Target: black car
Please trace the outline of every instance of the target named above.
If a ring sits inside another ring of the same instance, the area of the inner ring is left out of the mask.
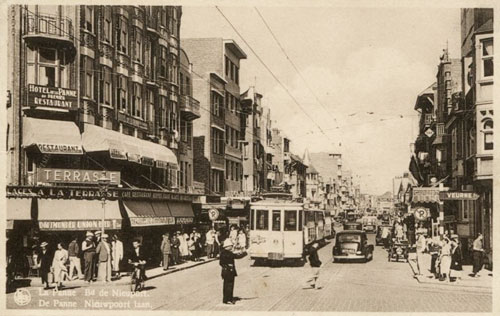
[[[365,232],[361,230],[345,230],[347,231],[338,232],[336,236],[335,246],[333,248],[333,258],[334,262],[344,261],[359,260],[366,262],[369,260],[373,259],[374,246],[368,243],[367,236]]]

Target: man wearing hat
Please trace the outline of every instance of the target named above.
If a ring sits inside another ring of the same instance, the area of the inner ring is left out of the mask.
[[[233,248],[233,244],[230,238],[224,239],[223,248],[220,254],[220,259],[219,263],[222,269],[221,274],[223,280],[223,304],[235,304],[233,295],[235,279],[237,275],[234,258],[236,258],[235,254],[231,251]]]
[[[86,232],[86,239],[82,242],[82,246],[81,248],[83,253],[84,263],[84,277],[85,281],[89,283],[93,281],[94,269],[94,264],[95,250],[96,252],[95,245],[93,240],[94,234],[91,232]]]
[[[459,240],[459,236],[457,234],[453,234],[451,235],[452,243],[452,255],[451,257],[452,261],[451,266],[451,270],[453,270],[453,275],[455,278],[455,283],[459,283],[461,279],[462,269],[463,271],[462,262],[462,253]]]
[[[170,256],[172,252],[170,241],[170,236],[168,232],[167,232],[163,235],[163,239],[161,244],[160,249],[163,255],[163,270],[167,270],[169,266]]]
[[[45,242],[40,243],[41,251],[38,257],[40,269],[40,273],[42,284],[45,284],[45,289],[49,289],[49,286],[48,275],[51,269],[52,259],[52,258],[47,249],[48,243],[44,241]]]
[[[173,264],[177,264],[180,263],[179,260],[179,251],[180,241],[178,237],[180,235],[180,231],[177,231],[173,236],[171,243],[172,260]]]
[[[98,245],[96,249],[97,259],[99,263],[98,268],[98,281],[111,282],[111,247],[108,241],[108,234],[104,233],[101,237],[101,241]]]
[[[95,256],[94,259],[94,264],[93,277],[95,280],[98,276],[99,262],[97,256]],[[101,236],[102,232],[99,230],[98,230],[94,232],[94,237],[95,241],[94,242],[96,247],[98,246],[101,241]]]

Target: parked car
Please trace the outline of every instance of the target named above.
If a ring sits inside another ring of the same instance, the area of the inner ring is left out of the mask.
[[[393,240],[392,244],[389,249],[388,254],[388,260],[389,262],[393,260],[399,261],[399,259],[403,259],[406,262],[408,262],[409,250],[409,244],[407,240],[397,241],[394,237]]]
[[[362,223],[356,222],[347,222],[343,224],[343,229],[344,231],[349,230],[362,230]]]
[[[335,245],[332,250],[333,260],[334,262],[345,261],[349,261],[353,260],[366,262],[373,259],[374,246],[368,243],[367,236],[365,232],[361,230],[345,230],[347,231],[338,232],[336,238]]]

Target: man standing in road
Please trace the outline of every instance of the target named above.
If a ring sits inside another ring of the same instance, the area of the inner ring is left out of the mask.
[[[481,233],[479,233],[477,238],[474,240],[473,245],[473,276],[475,277],[479,277],[478,272],[482,269],[483,263],[483,255],[484,251],[483,244],[483,237]]]
[[[213,257],[214,251],[215,233],[215,231],[212,227],[206,234],[206,246],[207,258],[209,259]]]
[[[235,279],[237,275],[234,258],[236,258],[235,254],[231,251],[234,246],[230,238],[226,238],[223,244],[223,249],[221,250],[219,263],[222,269],[221,274],[222,279],[223,277],[223,304],[235,304],[233,295]]]
[[[93,240],[93,236],[94,236],[92,232],[86,232],[86,239],[82,243],[82,249],[84,260],[84,277],[86,282],[89,283],[93,281],[94,269],[95,246]]]
[[[105,282],[111,282],[111,247],[108,241],[108,236],[105,232],[101,237],[101,241],[98,245],[96,249],[97,259],[99,263],[98,272],[98,280]]]
[[[310,250],[309,255],[309,262],[311,269],[311,276],[308,282],[313,289],[319,289],[323,288],[319,285],[318,278],[319,280],[320,268],[322,264],[322,263],[319,258],[318,254],[318,250],[319,244],[316,242],[314,242]]]
[[[424,266],[423,262],[424,254],[426,250],[427,246],[426,242],[426,238],[422,232],[417,232],[416,251],[417,266],[418,272],[418,276],[422,275],[422,270]]]
[[[170,241],[170,236],[168,232],[163,235],[163,239],[161,244],[160,249],[163,255],[163,270],[165,271],[168,269],[170,260],[170,256],[172,252]]]
[[[76,278],[83,279],[83,275],[81,271],[81,263],[79,255],[80,251],[80,248],[77,241],[77,237],[75,235],[72,240],[68,246],[68,252],[70,265],[69,268],[69,272],[68,276],[70,280],[74,280]],[[77,274],[78,275],[73,278],[73,273],[74,269],[76,269]]]

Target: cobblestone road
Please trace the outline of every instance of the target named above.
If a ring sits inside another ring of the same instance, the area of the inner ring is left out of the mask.
[[[321,271],[321,280],[324,287],[320,290],[303,289],[304,282],[309,272],[309,267],[282,267],[252,266],[248,257],[237,261],[238,276],[236,280],[235,295],[240,298],[236,305],[222,305],[222,283],[218,262],[209,263],[190,269],[148,280],[146,290],[138,296],[130,298],[127,285],[115,285],[110,287],[100,284],[76,288],[63,291],[58,294],[75,292],[75,296],[56,296],[50,291],[45,293],[38,288],[28,288],[33,300],[24,308],[54,308],[56,299],[62,307],[80,309],[95,309],[108,308],[119,309],[192,310],[297,311],[362,311],[385,312],[393,311],[406,312],[491,312],[492,304],[492,295],[490,290],[477,291],[456,287],[439,287],[420,284],[414,279],[409,264],[401,262],[387,262],[386,252],[379,247],[376,247],[373,261],[366,263],[331,263],[332,243],[320,249],[320,259],[325,263]],[[8,294],[7,299],[8,308],[20,308],[13,300],[14,294]],[[40,301],[49,302],[47,306],[40,306]]]

